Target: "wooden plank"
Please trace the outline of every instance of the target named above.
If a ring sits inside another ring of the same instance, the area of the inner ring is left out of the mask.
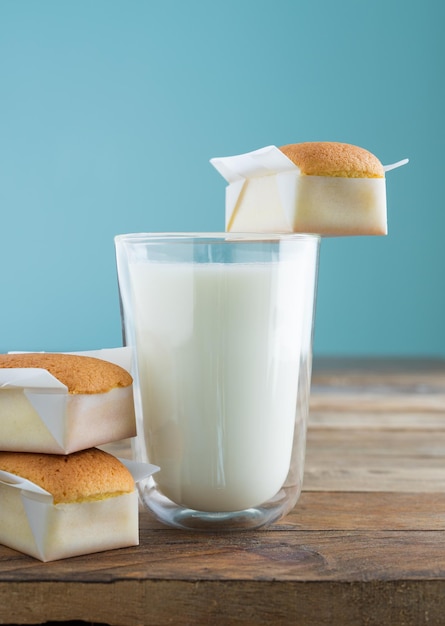
[[[143,529],[140,548],[131,548],[41,565],[22,555],[7,560],[15,566],[0,575],[0,623],[79,620],[121,624],[155,624],[232,623],[247,624],[290,623],[329,624],[334,614],[342,615],[342,625],[353,624],[360,605],[364,615],[373,615],[373,603],[385,596],[392,606],[411,583],[404,605],[413,620],[419,618],[419,611],[432,608],[425,606],[428,585],[419,586],[419,581],[435,581],[434,592],[437,611],[445,609],[445,550],[440,550],[443,540],[443,531],[353,531],[276,529],[272,531],[206,536],[167,529],[152,530]],[[388,619],[393,613],[386,606],[383,623],[405,623]],[[329,598],[331,608],[325,605],[325,598]],[[355,605],[354,612],[347,609],[350,604]],[[306,605],[299,604],[304,596]]]
[[[340,491],[364,491],[419,492],[431,493],[445,491],[445,433],[441,431],[348,429],[328,430],[317,428],[308,430],[304,484],[305,490]]]
[[[338,390],[333,393],[331,389],[323,390],[314,388],[312,392],[310,403],[310,411],[342,411],[349,412],[372,411],[377,412],[382,411],[400,413],[408,413],[412,411],[423,412],[438,412],[443,414],[445,409],[445,393],[413,394],[398,392],[393,390],[383,393],[382,391],[356,388]]]
[[[323,530],[444,530],[445,510],[445,493],[359,492],[303,491],[299,500],[293,510],[282,520],[273,524],[268,532],[279,530],[291,531],[295,529],[308,531]],[[152,530],[165,530],[165,526],[144,511],[141,516],[141,530],[149,534]]]
[[[31,562],[27,557],[17,558],[10,550],[8,565],[1,573],[0,583],[20,581],[31,583],[52,582],[59,584],[93,583],[104,586],[115,581],[155,580],[186,581],[222,580],[279,581],[325,581],[414,580],[445,577],[445,551],[437,548],[443,543],[443,531],[320,531],[280,530],[251,533],[234,533],[229,535],[188,533],[168,529],[150,532],[150,537],[143,535],[139,548],[128,548],[57,562],[42,564]],[[6,549],[1,553],[6,556]]]
[[[301,626],[359,626],[443,626],[445,583],[441,580],[432,579],[424,581],[360,581],[351,583],[283,582],[278,585],[273,581],[182,581],[144,580],[135,585],[128,581],[119,581],[102,585],[78,584],[67,590],[62,583],[57,590],[56,583],[41,582],[37,587],[24,583],[16,583],[5,591],[4,586],[0,583],[0,602],[2,607],[9,604],[12,610],[2,613],[16,618],[16,623],[27,624],[46,623],[49,615],[52,623],[74,620],[119,626],[141,626],[145,625],[168,626],[198,626],[203,625],[228,626],[296,625]],[[25,602],[16,602],[19,597],[26,598]],[[46,604],[49,598],[51,603],[49,612]]]
[[[380,530],[444,530],[445,510],[445,493],[416,493],[366,492],[303,491],[294,509],[283,519],[272,526],[269,532],[280,530],[304,530],[308,531],[321,530]],[[165,526],[145,512],[141,515],[141,532],[149,534],[155,530],[165,530]]]
[[[309,429],[341,430],[361,429],[379,431],[403,430],[416,431],[431,431],[432,436],[435,431],[445,431],[445,410],[440,412],[419,412],[411,410],[410,412],[380,410],[376,411],[365,411],[361,410],[345,411],[336,409],[311,411],[309,419]]]
[[[433,431],[401,429],[397,430],[354,429],[338,429],[334,430],[314,429],[309,428],[307,438],[308,446],[321,461],[328,452],[334,457],[338,454],[354,455],[359,454],[370,458],[387,459],[397,465],[405,459],[410,462],[414,460],[420,464],[424,461],[439,466],[443,462],[445,451],[445,433],[439,430]]]
[[[370,358],[358,359],[351,358],[337,359],[327,359],[319,358],[314,360],[311,393],[311,409],[317,411],[327,410],[360,411],[393,411],[397,412],[428,411],[445,412],[445,359],[374,359]]]
[[[444,531],[445,522],[445,493],[410,493],[378,492],[311,492],[303,491],[297,504],[288,516],[273,526],[277,529],[322,530],[345,530],[350,531],[359,530],[374,531],[397,530],[419,531],[436,530]]]
[[[267,530],[250,532],[218,533],[195,533],[167,528],[158,524],[146,512],[141,515],[141,546],[78,557],[44,564],[6,547],[0,547],[0,583],[11,581],[71,583],[83,582],[106,583],[117,580],[161,579],[176,580],[205,580],[214,578],[232,580],[367,580],[379,578],[383,571],[386,579],[409,579],[424,575],[445,575],[445,550],[438,549],[443,543],[443,522],[445,510],[445,494],[381,494],[303,493],[300,501],[290,515]]]

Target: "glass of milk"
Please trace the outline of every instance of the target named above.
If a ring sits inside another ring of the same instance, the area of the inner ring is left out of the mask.
[[[139,233],[117,236],[115,240],[124,337],[124,343],[134,349],[133,370],[138,432],[133,444],[135,460],[157,464],[161,470],[152,477],[139,483],[140,496],[146,507],[160,520],[175,527],[197,530],[231,530],[259,528],[280,519],[295,505],[302,487],[311,367],[313,319],[318,265],[319,237],[315,235],[283,234],[178,233],[158,234]]]

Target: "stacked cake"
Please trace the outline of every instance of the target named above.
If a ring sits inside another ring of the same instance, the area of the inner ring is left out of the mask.
[[[135,435],[135,423],[132,378],[126,369],[110,361],[89,356],[69,354],[24,353],[0,355],[0,543],[45,561],[138,544],[138,498],[132,473],[123,461],[96,447]]]

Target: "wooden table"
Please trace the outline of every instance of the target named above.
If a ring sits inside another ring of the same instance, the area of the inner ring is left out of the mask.
[[[0,545],[0,624],[27,624],[73,620],[118,625],[227,625],[296,624],[300,626],[399,625],[445,625],[445,361],[372,361],[318,360],[314,370],[304,491],[293,513],[267,530],[243,533],[202,535],[163,527],[144,512],[141,516],[141,546],[44,564]]]

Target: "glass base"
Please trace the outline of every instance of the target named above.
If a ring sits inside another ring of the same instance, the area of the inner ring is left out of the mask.
[[[295,506],[301,491],[301,486],[284,487],[270,500],[259,506],[239,511],[223,512],[210,512],[194,510],[175,503],[161,493],[154,482],[150,481],[144,485],[139,483],[139,495],[144,505],[158,520],[167,525],[185,530],[214,532],[219,531],[237,531],[258,529],[269,525],[277,521],[289,512]]]

